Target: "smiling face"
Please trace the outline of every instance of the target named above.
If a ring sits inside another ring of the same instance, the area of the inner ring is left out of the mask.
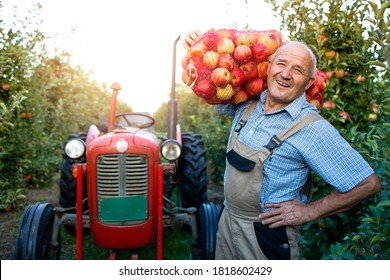
[[[268,69],[267,75],[268,92],[266,100],[266,112],[284,108],[302,94],[314,81],[315,58],[309,50],[304,44],[296,42],[291,42],[284,45],[275,53]]]

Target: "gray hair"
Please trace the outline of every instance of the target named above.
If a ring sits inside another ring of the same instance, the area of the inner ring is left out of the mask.
[[[315,76],[317,64],[317,60],[316,57],[311,49],[305,42],[299,41],[290,41],[280,46],[275,52],[272,57],[272,58],[271,62],[276,56],[279,51],[279,50],[283,49],[287,46],[294,44],[295,45],[299,45],[304,47],[308,52],[310,54],[313,66],[310,72],[311,77],[314,78]]]

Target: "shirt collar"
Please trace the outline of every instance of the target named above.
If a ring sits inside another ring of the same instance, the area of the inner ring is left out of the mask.
[[[302,94],[287,106],[284,108],[273,112],[270,114],[276,114],[284,111],[288,113],[291,117],[292,119],[296,119],[300,114],[302,109],[303,108],[306,101],[306,96],[304,91]],[[265,101],[268,90],[266,90],[261,93],[260,97],[260,101],[262,108],[263,113],[265,110],[264,105],[265,107]]]

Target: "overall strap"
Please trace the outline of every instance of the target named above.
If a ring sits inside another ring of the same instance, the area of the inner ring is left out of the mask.
[[[277,148],[283,143],[283,141],[303,128],[309,124],[315,121],[323,119],[320,115],[315,113],[310,114],[306,115],[281,132],[278,136],[273,136],[267,145],[262,148],[259,154],[262,162],[264,162],[273,152]],[[307,197],[308,202],[311,200],[313,192],[313,184],[312,180],[311,173],[309,173],[309,177],[301,189],[301,193]]]
[[[285,129],[280,133],[277,136],[275,135],[271,138],[269,142],[265,148],[269,150],[270,154],[272,153],[274,149],[275,149],[281,145],[283,141],[311,123],[315,121],[323,119],[319,114],[315,113],[311,113],[304,116],[290,126]]]
[[[240,131],[243,127],[244,127],[249,117],[253,111],[256,107],[257,104],[259,100],[258,98],[250,103],[243,116],[237,124],[235,128],[235,131],[238,135]]]

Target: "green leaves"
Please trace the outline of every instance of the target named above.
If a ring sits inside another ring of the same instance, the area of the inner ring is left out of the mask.
[[[337,108],[321,109],[320,113],[339,130],[340,134],[363,156],[375,171],[386,190],[370,200],[365,201],[349,212],[347,216],[337,215],[321,220],[320,226],[314,222],[304,226],[302,251],[305,258],[352,259],[389,258],[388,247],[385,241],[389,234],[388,209],[388,190],[390,182],[390,91],[387,84],[390,79],[390,44],[389,1],[382,1],[379,5],[372,1],[359,0],[346,2],[341,0],[295,1],[270,0],[274,8],[275,14],[281,17],[281,27],[284,32],[290,34],[290,40],[304,40],[316,53],[319,69],[329,74],[324,99],[335,102]],[[314,196],[318,198],[327,194],[330,187],[321,178],[317,178]],[[348,112],[352,121],[344,121],[338,116],[341,111]],[[346,75],[336,75],[338,69],[343,69]],[[329,55],[330,51],[335,51],[337,55]],[[380,199],[382,202],[373,207]],[[369,215],[361,216],[369,212]]]

